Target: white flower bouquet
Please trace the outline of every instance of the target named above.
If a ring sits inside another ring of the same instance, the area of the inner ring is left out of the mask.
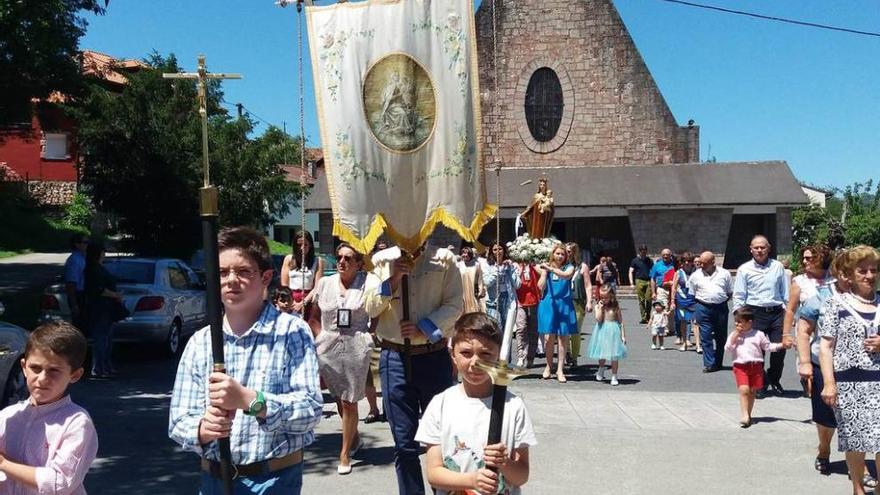
[[[522,234],[513,241],[506,243],[509,258],[516,262],[537,263],[548,262],[552,249],[559,241],[553,237],[539,239],[537,238],[530,238],[528,234]]]

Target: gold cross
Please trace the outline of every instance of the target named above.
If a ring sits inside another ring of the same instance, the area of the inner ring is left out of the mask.
[[[201,118],[202,136],[203,174],[204,183],[201,192],[201,215],[217,215],[217,191],[210,183],[210,178],[208,140],[207,100],[207,79],[241,79],[242,75],[233,73],[209,73],[206,68],[205,55],[198,55],[198,70],[194,73],[163,73],[163,79],[197,79],[199,112]]]

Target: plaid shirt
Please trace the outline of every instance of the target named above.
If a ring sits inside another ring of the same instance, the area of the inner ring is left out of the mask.
[[[262,391],[266,400],[266,419],[246,415],[237,410],[230,438],[233,464],[247,464],[285,456],[310,444],[314,439],[314,429],[322,415],[322,397],[320,392],[316,352],[310,330],[300,318],[278,312],[272,305],[266,304],[257,322],[239,338],[224,325],[224,346],[226,373],[245,387]],[[195,333],[188,343],[179,364],[170,407],[169,436],[184,448],[212,460],[219,460],[217,441],[201,446],[198,440],[199,424],[209,403],[207,388],[212,367],[210,329],[206,327]]]

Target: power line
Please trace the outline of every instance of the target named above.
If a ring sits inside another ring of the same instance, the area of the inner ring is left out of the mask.
[[[880,37],[880,33],[853,29],[790,19],[753,13],[714,6],[701,4],[679,0],[660,0],[666,2],[727,13],[780,22],[809,27],[861,35],[876,37]]]

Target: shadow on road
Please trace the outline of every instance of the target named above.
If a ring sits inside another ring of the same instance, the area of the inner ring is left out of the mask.
[[[197,492],[199,474],[197,457],[191,453],[181,451],[167,436],[168,409],[177,361],[161,356],[160,350],[142,346],[118,346],[114,357],[119,371],[119,378],[113,381],[99,380],[85,380],[73,386],[71,392],[74,400],[89,411],[95,423],[99,438],[98,457],[85,481],[86,489],[91,493],[136,493],[191,494]]]

